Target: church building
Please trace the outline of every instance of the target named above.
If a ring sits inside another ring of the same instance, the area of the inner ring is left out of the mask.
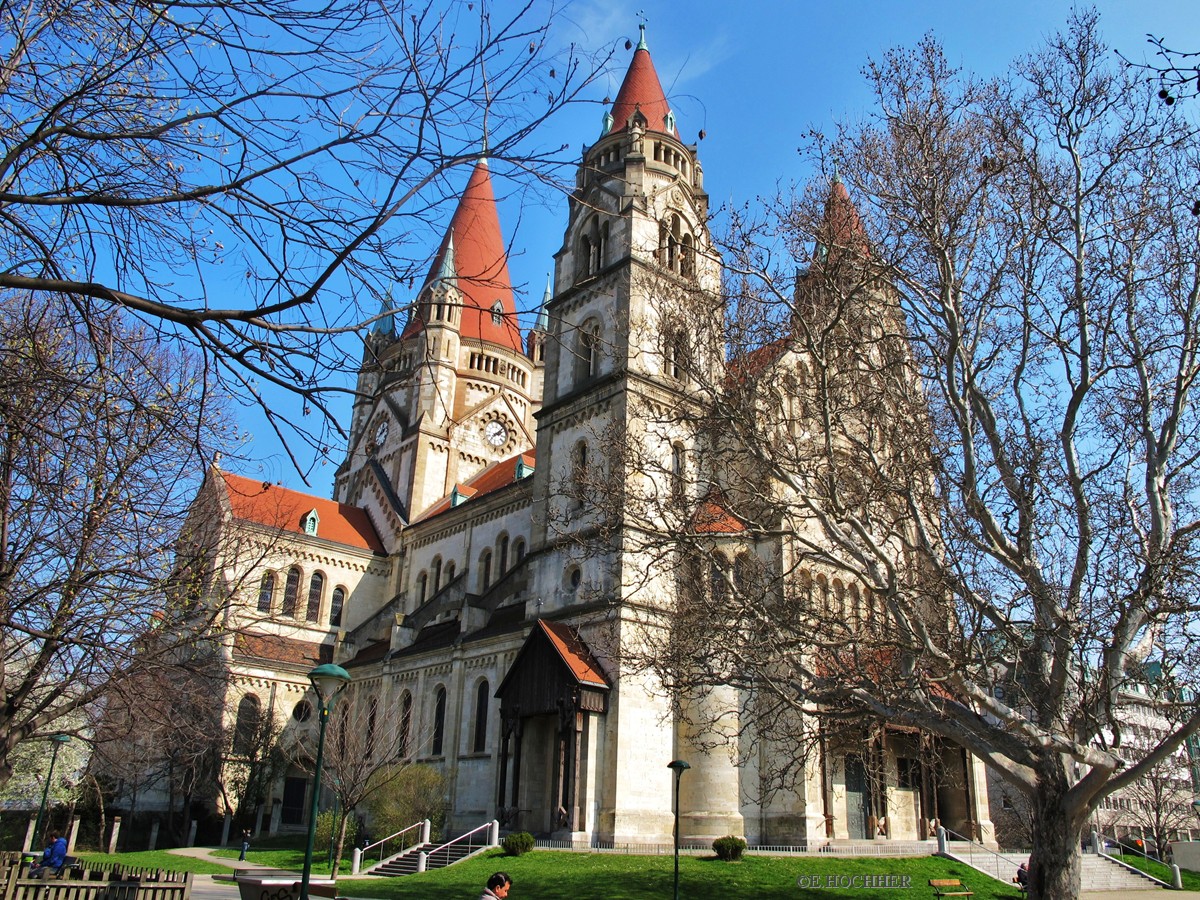
[[[884,745],[814,755],[791,789],[763,793],[761,768],[721,747],[701,748],[663,689],[624,658],[621,642],[634,639],[626,605],[670,596],[677,582],[615,530],[601,548],[579,536],[600,529],[586,474],[613,461],[612,437],[646,429],[640,408],[688,402],[658,284],[665,277],[716,300],[723,273],[708,230],[708,197],[697,147],[683,142],[642,33],[619,92],[579,165],[551,282],[533,328],[521,333],[487,158],[476,162],[425,282],[409,305],[380,318],[366,341],[344,461],[337,470],[332,501],[211,468],[200,496],[224,529],[244,536],[238,556],[216,561],[225,583],[242,585],[226,648],[228,730],[265,715],[280,723],[302,722],[312,713],[307,671],[329,661],[349,671],[353,681],[336,710],[380,734],[369,752],[431,764],[447,776],[447,829],[457,834],[497,818],[502,828],[597,845],[671,842],[675,777],[667,763],[682,758],[691,766],[680,783],[681,838],[699,841],[734,833],[757,845],[814,845],[830,840],[927,839],[936,820],[960,834],[991,838],[983,765],[961,747],[945,748],[936,785],[912,765],[921,737],[899,728]],[[314,787],[307,767],[297,762],[271,788],[266,810],[274,829],[304,826]],[[681,471],[699,449],[668,433],[664,472]],[[721,348],[711,348],[711,365],[724,365]]]

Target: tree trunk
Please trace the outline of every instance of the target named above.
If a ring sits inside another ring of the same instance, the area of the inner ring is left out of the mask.
[[[337,879],[343,851],[344,841],[347,825],[348,814],[344,812],[340,818],[340,827],[338,827],[335,851],[331,869],[331,878]]]
[[[1033,847],[1030,862],[1028,893],[1029,900],[1074,900],[1080,893],[1081,853],[1079,825],[1067,812],[1065,800],[1069,785],[1060,760],[1048,760],[1040,767],[1041,777],[1036,797],[1032,798],[1032,825]]]

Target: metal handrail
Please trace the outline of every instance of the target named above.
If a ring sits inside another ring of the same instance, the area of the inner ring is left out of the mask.
[[[488,822],[449,841],[426,853],[427,860],[432,860],[439,854],[445,851],[445,855],[449,857],[448,848],[466,840],[469,852],[475,852],[476,846],[472,836],[486,829],[487,835],[484,842],[479,844],[478,850],[491,845],[491,831],[494,823]]]
[[[1019,863],[1014,864],[1012,859],[970,838],[963,836],[940,825],[942,831],[954,841],[966,843],[971,849],[969,853],[970,860],[963,860],[948,849],[946,854],[954,855],[962,861],[1002,882],[1011,882],[1016,872],[1016,868]],[[995,869],[977,863],[975,859],[976,851],[982,851],[990,857],[985,857]],[[1021,856],[1027,856],[1027,854],[1017,854]]]
[[[1123,842],[1115,836],[1111,837],[1099,832],[1093,832],[1096,852],[1100,855],[1119,865],[1132,870],[1148,878],[1165,887],[1172,887],[1169,883],[1145,871],[1116,858],[1110,853],[1106,852],[1105,843],[1110,840],[1115,844],[1122,855],[1128,854],[1140,856],[1148,861],[1169,867],[1161,858],[1155,858]]]
[[[401,836],[415,828],[419,828],[424,824],[424,820],[415,823],[401,830],[378,841],[363,846],[362,850],[364,857],[369,850],[376,847],[380,847],[388,841]],[[381,859],[382,857],[382,849],[381,851]]]

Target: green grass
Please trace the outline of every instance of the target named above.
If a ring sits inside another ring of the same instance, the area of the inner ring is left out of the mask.
[[[536,897],[540,900],[636,900],[672,896],[673,862],[672,856],[634,856],[538,851],[519,857],[506,857],[502,851],[494,851],[448,868],[405,878],[338,878],[339,893],[347,896],[393,900],[448,900],[478,895],[491,872],[504,870],[514,879],[513,900]],[[1017,891],[966,866],[939,858],[863,858],[767,857],[751,855],[739,863],[724,863],[713,857],[682,857],[680,861],[680,894],[692,900],[727,900],[732,897],[779,898],[863,898],[867,900],[896,900],[905,890],[852,887],[844,889],[803,889],[797,886],[798,876],[830,876],[881,875],[908,876],[910,889],[922,896],[931,894],[927,884],[930,878],[959,878],[978,900],[1021,897]]]
[[[232,871],[232,866],[223,866],[204,859],[179,855],[165,851],[143,851],[112,854],[100,853],[79,853],[78,857],[86,863],[107,864],[117,864],[136,867],[202,874],[228,873]]]
[[[1113,857],[1171,885],[1173,875],[1169,866],[1163,863],[1145,858],[1135,854],[1122,854]],[[1181,869],[1182,886],[1185,891],[1200,891],[1200,873]]]

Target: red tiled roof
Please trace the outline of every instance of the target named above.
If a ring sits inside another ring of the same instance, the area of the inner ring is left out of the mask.
[[[538,619],[537,623],[579,683],[597,687],[609,688],[609,684],[600,666],[575,630],[565,624]]]
[[[350,668],[382,660],[387,656],[391,644],[386,640],[379,640],[369,644],[357,653],[351,659],[341,662],[342,668]]]
[[[220,472],[228,495],[233,514],[236,518],[298,534],[304,534],[301,518],[315,508],[319,519],[317,537],[378,553],[386,552],[365,511],[359,508],[296,491],[280,486],[226,472]]]
[[[509,485],[517,481],[516,472],[518,462],[523,463],[529,470],[535,467],[535,456],[531,450],[492,464],[466,482],[455,485],[455,490],[460,496],[473,499],[486,495]],[[418,517],[416,521],[430,518],[451,508],[452,495],[448,495],[440,500]]]
[[[521,354],[523,344],[516,316],[515,304],[507,262],[507,252],[501,229],[487,159],[482,159],[476,164],[430,270],[428,283],[432,285],[449,269],[463,298],[459,334],[464,338],[500,344]],[[419,304],[401,336],[406,338],[421,332],[425,326],[423,305]],[[499,325],[494,321],[492,308],[498,299],[503,311]]]
[[[612,109],[613,124],[611,131],[624,131],[636,109],[647,119],[647,130],[679,136],[677,129],[667,127],[665,119],[670,109],[649,52],[643,41],[637,47]]]
[[[699,534],[721,534],[740,533],[746,530],[744,523],[723,507],[724,499],[718,494],[713,494],[700,502],[693,517],[692,524],[693,530]]]
[[[274,635],[238,633],[234,641],[234,657],[244,657],[309,667],[332,661],[332,648],[322,644]]]

